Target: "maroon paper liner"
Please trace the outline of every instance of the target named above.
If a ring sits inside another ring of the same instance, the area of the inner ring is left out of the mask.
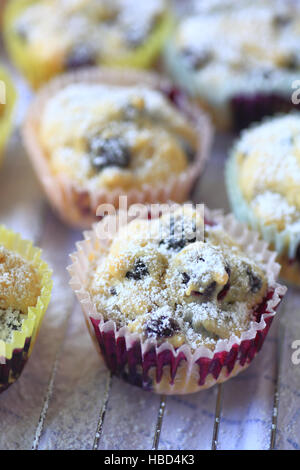
[[[293,104],[291,100],[284,96],[274,93],[267,94],[262,92],[253,95],[241,94],[233,97],[230,102],[230,106],[232,118],[232,122],[233,130],[237,132],[248,127],[251,123],[261,121],[264,117],[273,115],[277,113],[286,113],[292,110],[299,110],[300,106]]]
[[[126,346],[124,336],[116,337],[116,332],[112,330],[106,332],[100,330],[101,320],[90,317],[101,353],[108,368],[114,375],[118,376],[127,382],[148,391],[154,391],[159,385],[163,378],[172,386],[175,382],[179,366],[184,366],[184,360],[187,364],[188,359],[182,351],[177,357],[169,349],[158,353],[154,347],[143,355],[140,342],[136,341],[129,350]],[[214,378],[215,383],[222,382],[230,378],[237,365],[239,370],[248,367],[261,348],[263,344],[273,320],[273,315],[265,318],[266,327],[256,332],[256,336],[250,340],[245,340],[239,344],[234,344],[229,351],[223,351],[215,353],[213,358],[201,357],[196,361],[199,369],[197,382],[199,389],[207,388],[206,381],[209,374]],[[273,296],[275,291],[271,290],[264,301],[255,312],[254,316],[259,323],[262,314],[267,314],[267,303]],[[152,368],[155,372],[155,379],[148,374]],[[282,296],[274,309],[278,309]]]
[[[0,393],[1,393],[11,386],[20,376],[27,361],[29,348],[30,348],[31,338],[27,338],[24,345],[24,349],[14,349],[11,359],[6,359],[4,364],[0,363]]]
[[[87,289],[90,256],[96,252],[103,253],[111,240],[110,234],[102,242],[97,234],[97,224],[92,231],[86,233],[83,241],[78,243],[76,252],[71,256],[72,264],[68,269],[71,276],[71,287],[75,292],[81,305],[91,337],[105,361],[109,370],[126,381],[143,389],[157,393],[172,394],[184,394],[193,393],[225,381],[236,375],[247,367],[260,350],[267,334],[278,306],[286,291],[285,287],[275,281],[281,266],[275,262],[276,253],[268,250],[266,243],[260,240],[257,233],[249,231],[246,226],[236,221],[231,214],[224,216],[221,211],[210,211],[206,208],[205,221],[207,225],[214,225],[214,221],[221,224],[224,230],[251,253],[259,255],[265,267],[269,285],[268,294],[260,305],[252,311],[253,318],[248,329],[238,337],[233,335],[227,340],[219,340],[214,352],[202,345],[193,350],[187,343],[175,349],[169,341],[158,342],[146,339],[141,334],[130,332],[126,326],[120,327],[103,313],[99,313]]]

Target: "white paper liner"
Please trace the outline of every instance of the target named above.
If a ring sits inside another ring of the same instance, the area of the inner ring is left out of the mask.
[[[237,362],[230,374],[226,374],[224,367],[216,381],[212,375],[208,375],[204,384],[199,385],[193,376],[198,369],[196,362],[199,358],[213,358],[216,353],[231,350],[233,345],[240,345],[245,340],[251,340],[255,338],[258,331],[262,331],[267,326],[266,319],[274,317],[276,308],[280,302],[286,291],[286,287],[280,285],[276,281],[280,268],[279,264],[275,261],[276,254],[268,250],[267,244],[259,239],[258,234],[249,231],[246,226],[236,221],[232,214],[224,216],[222,212],[207,210],[206,214],[209,220],[219,222],[222,226],[243,248],[247,252],[256,256],[263,265],[267,276],[269,289],[274,291],[272,298],[267,302],[266,313],[262,314],[259,322],[252,321],[248,330],[242,333],[240,337],[233,335],[227,340],[219,340],[214,351],[202,345],[194,351],[186,344],[176,349],[166,340],[159,346],[154,338],[144,340],[141,334],[130,332],[127,327],[117,328],[116,323],[111,320],[104,322],[103,317],[97,310],[86,287],[89,270],[89,260],[91,254],[105,252],[111,241],[109,237],[105,240],[100,240],[96,234],[97,225],[94,226],[92,231],[84,233],[85,240],[77,243],[77,252],[71,255],[72,265],[68,268],[71,278],[70,284],[81,304],[92,339],[98,347],[97,340],[89,318],[100,319],[99,329],[103,332],[113,331],[116,338],[125,338],[127,351],[137,342],[141,345],[142,355],[154,348],[157,354],[168,350],[176,358],[183,352],[187,360],[184,366],[183,375],[179,382],[176,376],[174,383],[164,380],[154,385],[154,392],[171,394],[176,393],[191,393],[211,386],[218,382],[224,381],[233,376],[250,364],[248,362],[242,365]]]
[[[80,187],[66,176],[57,176],[52,173],[49,161],[39,142],[38,136],[39,120],[46,102],[51,97],[59,90],[71,83],[79,82],[100,83],[105,83],[113,85],[132,85],[141,84],[156,88],[168,90],[174,88],[168,80],[157,75],[139,71],[120,69],[90,68],[76,72],[63,75],[53,80],[40,91],[30,108],[23,127],[23,137],[24,143],[36,172],[53,207],[64,221],[73,226],[83,228],[90,228],[92,223],[96,221],[96,212],[99,205],[107,203],[117,207],[120,195],[126,195],[128,199],[128,206],[134,203],[146,203],[167,202],[171,200],[182,202],[186,200],[196,180],[203,170],[209,155],[213,137],[213,131],[209,119],[205,113],[193,105],[185,98],[181,99],[179,107],[190,120],[199,135],[198,150],[194,162],[189,165],[187,170],[178,176],[173,176],[169,180],[158,183],[154,186],[144,185],[141,190],[133,189],[126,191],[120,188],[110,191],[106,189],[92,191]],[[80,204],[85,203],[88,199],[88,213],[80,211]]]

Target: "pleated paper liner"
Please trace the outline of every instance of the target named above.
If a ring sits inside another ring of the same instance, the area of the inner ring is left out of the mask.
[[[238,220],[245,223],[254,230],[258,231],[263,239],[265,240],[275,249],[279,256],[278,260],[282,266],[281,277],[286,280],[295,285],[300,286],[300,260],[297,262],[298,255],[297,254],[300,244],[300,233],[292,232],[288,227],[279,232],[275,224],[266,225],[263,220],[257,217],[243,195],[240,187],[238,175],[238,165],[236,155],[233,149],[226,164],[225,177],[227,192],[231,207]]]
[[[23,140],[31,161],[47,195],[50,203],[63,221],[73,227],[88,228],[97,220],[96,213],[98,206],[106,203],[111,204],[118,208],[119,198],[126,195],[128,199],[128,206],[135,203],[162,203],[171,200],[178,202],[186,201],[195,182],[204,169],[205,164],[209,157],[213,136],[213,131],[209,119],[205,113],[192,105],[179,90],[174,89],[169,81],[157,75],[146,72],[130,70],[95,68],[91,68],[62,76],[57,78],[40,91],[30,108],[23,129]],[[146,184],[140,189],[130,189],[126,191],[120,187],[112,191],[104,189],[90,191],[79,186],[71,179],[66,176],[53,174],[49,161],[39,142],[38,134],[39,132],[40,118],[47,100],[58,91],[70,84],[79,82],[90,83],[99,83],[128,86],[142,84],[162,91],[187,117],[199,136],[197,153],[193,162],[189,164],[187,170],[164,181],[157,182],[152,186]]]
[[[107,320],[98,312],[87,289],[90,261],[96,254],[105,256],[112,237],[109,233],[106,239],[96,236],[101,225],[95,225],[91,231],[85,233],[85,240],[77,244],[77,252],[72,255],[72,264],[69,268],[71,279],[71,285],[81,305],[91,337],[112,373],[132,384],[153,392],[168,394],[184,394],[196,392],[227,380],[247,368],[261,348],[281,300],[287,289],[275,281],[280,267],[275,261],[276,254],[267,249],[267,244],[259,240],[257,234],[248,230],[245,226],[237,222],[232,215],[225,216],[219,212],[206,210],[206,220],[219,222],[223,227],[243,248],[247,252],[260,259],[266,271],[269,286],[267,296],[254,312],[255,321],[251,321],[250,328],[238,337],[233,335],[227,340],[219,340],[214,351],[203,346],[193,350],[187,343],[176,349],[166,340],[160,345],[153,339],[145,339],[139,333],[132,333],[125,327],[120,328],[107,315]]]
[[[16,94],[14,86],[10,77],[8,73],[4,68],[0,66],[0,108],[4,105],[4,110],[2,114],[0,111],[0,167],[3,159],[3,154],[5,146],[12,131],[13,121],[13,112],[16,98]],[[4,94],[5,100],[5,104],[1,104],[2,98],[2,94]]]
[[[285,93],[271,88],[271,85],[268,90],[264,89],[249,90],[248,93],[245,89],[233,94],[225,103],[215,104],[209,99],[209,95],[213,92],[213,87],[208,84],[208,91],[206,90],[197,83],[196,73],[189,69],[184,61],[180,57],[171,41],[167,41],[164,53],[164,62],[167,69],[174,80],[182,89],[187,91],[194,103],[198,104],[203,109],[210,115],[214,124],[219,131],[234,131],[238,132],[253,123],[260,121],[267,116],[271,116],[280,112],[288,112],[294,109],[300,109],[298,104],[292,104],[290,83],[292,83],[293,79],[287,81],[287,85]],[[297,79],[297,73],[295,73],[294,81]]]
[[[4,13],[4,22],[3,31],[6,47],[12,60],[29,82],[34,89],[37,89],[51,78],[66,71],[64,64],[59,60],[41,62],[27,49],[26,44],[14,29],[14,24],[17,19],[28,6],[37,2],[39,0],[10,0],[7,4]],[[97,65],[143,68],[149,68],[158,57],[165,41],[171,31],[174,21],[170,12],[166,11],[152,32],[144,43],[133,51],[124,55],[116,56],[115,55],[102,61]]]
[[[41,250],[32,246],[30,241],[23,240],[20,236],[0,225],[0,245],[20,255],[28,261],[32,262],[39,273],[41,277],[41,292],[35,307],[30,307],[26,318],[23,322],[21,331],[13,331],[12,341],[6,342],[0,339],[0,393],[5,390],[17,380],[30,356],[40,328],[42,321],[50,300],[52,287],[51,271],[46,263],[41,260]]]

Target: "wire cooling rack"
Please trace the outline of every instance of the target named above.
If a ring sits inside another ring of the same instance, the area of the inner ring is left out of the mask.
[[[54,269],[54,287],[52,299],[32,355],[19,381],[0,396],[0,449],[176,449],[180,450],[209,449],[300,449],[300,366],[292,362],[293,342],[300,339],[300,292],[290,289],[271,328],[261,352],[248,369],[233,379],[219,386],[193,395],[168,397],[155,395],[131,386],[110,375],[100,360],[88,335],[80,309],[68,284],[69,278],[66,267],[69,263],[68,254],[74,251],[76,241],[82,238],[80,233],[71,231],[62,225],[50,211],[21,146],[19,131],[17,127],[7,152],[4,166],[0,173],[0,221],[41,246],[44,257]],[[211,160],[194,193],[194,202],[205,202],[212,208],[222,207],[228,210],[223,180],[223,167],[227,151],[232,142],[231,136],[222,136],[217,139]],[[26,104],[30,97],[26,88],[21,81],[17,80],[21,99],[17,121],[21,121]]]

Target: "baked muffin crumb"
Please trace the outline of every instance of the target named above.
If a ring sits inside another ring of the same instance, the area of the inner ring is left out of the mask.
[[[84,82],[66,85],[48,99],[43,110],[39,127],[39,139],[54,175],[58,175],[89,191],[95,191],[102,189],[113,190],[117,188],[128,189],[141,189],[146,185],[155,185],[167,180],[173,175],[177,176],[187,171],[191,155],[196,156],[199,142],[199,138],[193,125],[183,112],[168,99],[164,92],[153,88],[138,84],[134,86],[108,85],[101,83],[88,84]]]
[[[264,123],[244,132],[237,144],[234,151],[238,167],[238,181],[243,194],[256,216],[266,225],[275,225],[278,231],[282,231],[288,228],[295,233],[300,233],[300,138],[300,114],[296,113],[270,119]]]
[[[130,331],[142,334],[145,339],[155,339],[159,344],[166,338],[175,348],[187,343],[194,349],[203,345],[213,350],[220,339],[228,339],[233,335],[239,336],[249,328],[251,321],[255,321],[253,311],[265,298],[268,286],[265,273],[258,260],[252,259],[219,225],[209,226],[202,221],[199,228],[199,214],[194,210],[184,212],[179,208],[171,218],[167,214],[158,219],[133,221],[119,231],[105,255],[95,259],[91,265],[88,288],[99,313],[103,315],[105,320],[112,319],[120,326],[127,326]],[[183,232],[174,233],[174,227],[182,228]],[[198,239],[202,232],[204,239]]]
[[[36,305],[38,296],[40,295],[41,285],[40,277],[35,268],[28,262],[19,255],[9,250],[2,246],[0,246],[0,309],[4,310],[11,309],[13,311],[17,311],[23,314],[27,314],[29,307]]]

